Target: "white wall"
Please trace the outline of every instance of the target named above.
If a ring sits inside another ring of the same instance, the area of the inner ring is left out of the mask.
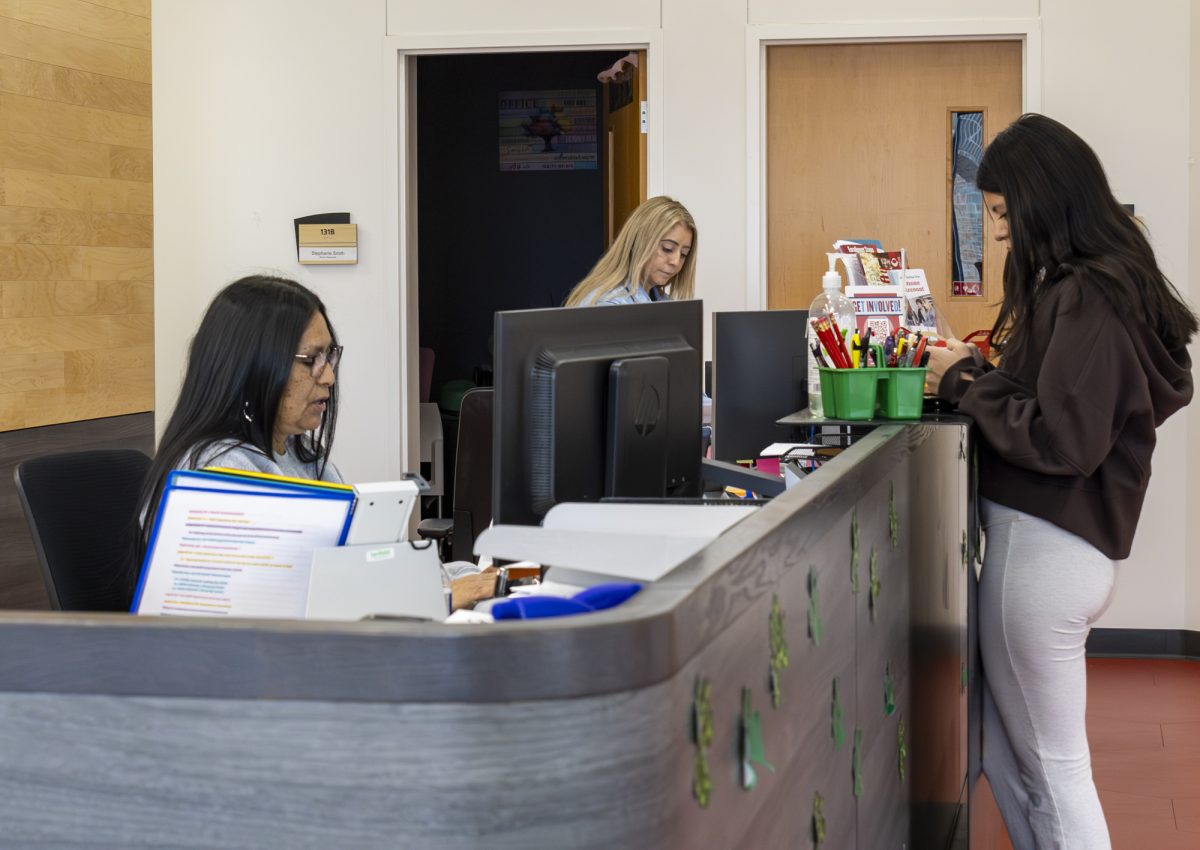
[[[746,181],[745,6],[741,3],[708,1],[699,15],[694,0],[663,0],[665,80],[664,117],[664,191],[682,202],[695,217],[700,234],[697,274],[697,297],[704,300],[706,357],[710,343],[711,312],[746,309]]]
[[[1199,235],[1189,211],[1200,193],[1187,169],[1191,123],[1189,77],[1196,40],[1188,3],[1148,0],[1131,9],[1119,0],[921,0],[907,3],[770,0],[623,0],[607,5],[581,0],[497,4],[483,0],[346,0],[336,5],[307,0],[256,0],[252,2],[161,0],[155,4],[154,37],[158,410],[170,410],[185,346],[204,303],[223,282],[265,263],[314,285],[326,299],[348,347],[343,416],[335,459],[351,478],[378,478],[382,456],[395,453],[400,438],[397,298],[381,276],[383,251],[396,248],[395,234],[381,232],[388,203],[382,179],[389,163],[381,52],[385,35],[442,34],[459,30],[510,41],[524,33],[662,27],[663,190],[686,202],[701,224],[702,245],[697,287],[710,312],[754,305],[746,269],[757,261],[757,244],[748,244],[747,201],[757,193],[747,182],[747,26],[761,24],[774,32],[832,22],[889,22],[908,35],[978,20],[983,27],[1014,18],[1041,18],[1040,89],[1028,94],[1047,113],[1077,129],[1098,151],[1120,198],[1133,202],[1150,227],[1165,270],[1198,303],[1200,291],[1191,281],[1187,237]],[[1185,435],[1200,437],[1200,416],[1184,414],[1163,427],[1147,509],[1115,603],[1101,626],[1200,629],[1200,498],[1195,485],[1200,460],[1187,454]],[[360,226],[363,262],[355,268],[304,270],[295,264],[290,220],[298,214],[349,209]],[[322,119],[310,110],[337,104],[335,117]]]
[[[189,340],[209,299],[224,285],[240,276],[265,270],[300,280],[323,297],[345,350],[340,389],[342,396],[335,460],[351,480],[378,480],[389,456],[399,457],[398,312],[395,284],[383,279],[384,254],[396,237],[383,231],[385,193],[382,35],[385,28],[385,0],[343,0],[335,5],[315,0],[155,0],[153,23],[154,114],[156,338],[156,419],[160,432],[177,394]],[[310,267],[297,264],[292,219],[306,214],[347,210],[358,225],[360,262],[356,266]]]
[[[1044,28],[1044,111],[1072,127],[1093,145],[1105,166],[1117,198],[1134,204],[1149,228],[1159,262],[1167,275],[1186,291],[1189,281],[1188,243],[1190,211],[1188,191],[1190,22],[1188,5],[1174,0],[1147,0],[1138,4],[1136,17],[1125,2],[1094,3],[1086,0],[1047,0],[1041,5]],[[1200,573],[1200,552],[1187,546],[1187,507],[1189,491],[1197,486],[1188,474],[1186,433],[1192,416],[1186,410],[1160,428],[1152,479],[1132,554],[1120,573],[1117,596],[1099,626],[1184,629],[1187,575]]]

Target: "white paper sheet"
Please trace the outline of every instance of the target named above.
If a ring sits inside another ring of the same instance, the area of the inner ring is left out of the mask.
[[[138,614],[272,618],[301,618],[305,617],[313,549],[338,545],[351,505],[349,500],[279,493],[251,492],[237,493],[185,488],[171,488],[160,510],[150,558],[143,574],[136,610]]]

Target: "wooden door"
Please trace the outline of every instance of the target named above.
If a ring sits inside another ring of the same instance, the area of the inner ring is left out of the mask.
[[[792,45],[767,48],[767,203],[768,305],[772,308],[806,308],[820,290],[820,279],[833,241],[846,238],[878,238],[889,251],[906,247],[909,267],[924,269],[937,306],[957,337],[991,326],[1002,295],[1003,248],[992,241],[990,219],[983,211],[983,263],[981,295],[954,296],[951,291],[950,142],[951,113],[982,111],[984,139],[988,141],[1022,112],[1021,43],[1014,41]]]
[[[625,80],[604,84],[601,126],[605,161],[604,167],[605,247],[609,247],[630,213],[646,198],[647,135],[642,131],[641,104],[646,95],[646,50],[635,51],[637,64]]]

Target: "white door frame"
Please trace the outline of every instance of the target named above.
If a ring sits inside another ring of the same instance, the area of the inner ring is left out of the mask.
[[[402,471],[416,469],[419,458],[417,256],[416,221],[416,134],[411,118],[415,113],[415,88],[408,58],[424,55],[531,52],[563,52],[643,49],[647,51],[647,90],[644,96],[648,102],[647,183],[648,195],[662,194],[664,82],[661,29],[600,29],[588,31],[557,31],[518,33],[415,34],[384,37],[384,151],[396,151],[396,156],[386,155],[382,182],[385,194],[383,235],[386,279],[399,282],[396,287],[387,287],[386,311],[397,318],[399,334],[389,345],[393,368],[384,371],[399,377],[384,390],[389,394],[388,407],[397,418],[388,424],[387,433],[399,436],[394,445],[385,448],[390,476],[397,479]]]
[[[766,309],[768,303],[766,237],[766,143],[764,130],[766,117],[766,54],[768,46],[800,44],[848,44],[870,42],[917,42],[983,40],[1018,40],[1023,43],[1022,94],[1023,112],[1040,111],[1042,99],[1042,64],[1041,20],[1037,18],[924,21],[876,21],[833,23],[752,25],[746,28],[747,141],[747,233],[746,310]]]

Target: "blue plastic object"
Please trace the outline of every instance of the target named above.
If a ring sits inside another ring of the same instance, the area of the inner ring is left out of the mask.
[[[527,619],[573,615],[615,607],[641,590],[641,585],[636,583],[607,583],[587,588],[569,598],[550,596],[528,596],[516,598],[497,603],[490,609],[495,620],[514,619]]]

